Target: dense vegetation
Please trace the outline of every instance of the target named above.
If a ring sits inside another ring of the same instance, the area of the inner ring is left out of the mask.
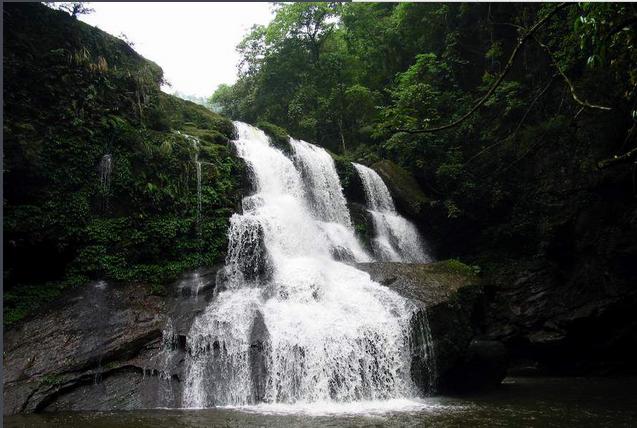
[[[228,216],[236,209],[242,183],[242,166],[232,154],[227,142],[234,132],[231,121],[195,104],[161,93],[162,70],[155,64],[139,56],[125,42],[83,23],[63,12],[52,10],[40,4],[7,4],[4,8],[4,242],[5,324],[15,322],[41,303],[58,295],[63,287],[98,279],[146,282],[151,292],[162,292],[161,285],[187,269],[220,262],[225,251]],[[202,218],[197,222],[196,154],[202,163]],[[102,180],[100,166],[105,154],[111,156],[110,180]],[[182,133],[198,137],[198,145]]]
[[[423,205],[419,219],[442,256],[462,255],[486,264],[506,258],[563,257],[581,247],[610,263],[627,263],[634,250],[622,250],[622,260],[612,259],[617,247],[630,248],[630,239],[635,237],[634,212],[634,169],[629,162],[634,155],[637,114],[637,56],[635,51],[637,12],[635,4],[431,4],[413,3],[393,4],[279,3],[274,20],[268,26],[255,26],[238,47],[242,57],[238,83],[220,86],[211,99],[228,116],[254,123],[268,122],[287,129],[293,135],[322,145],[346,157],[370,164],[388,158],[412,172],[433,202]],[[600,229],[613,222],[612,231]],[[595,230],[585,230],[593,220]],[[592,249],[602,238],[601,249]],[[430,131],[457,122],[452,127]]]

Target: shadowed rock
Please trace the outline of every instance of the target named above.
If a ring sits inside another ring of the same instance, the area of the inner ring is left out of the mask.
[[[423,393],[440,392],[465,392],[499,384],[506,372],[507,364],[506,353],[503,346],[494,345],[486,352],[484,342],[471,342],[481,337],[485,306],[484,289],[478,278],[469,267],[455,261],[447,261],[429,264],[387,263],[373,263],[357,264],[358,268],[369,273],[372,279],[390,288],[410,300],[417,308],[411,323],[412,366],[411,373],[413,380]],[[465,382],[462,373],[472,373],[476,371],[482,373],[470,382]],[[427,343],[428,334],[433,346]]]
[[[249,353],[251,377],[252,381],[252,402],[257,403],[262,402],[265,396],[266,383],[267,379],[267,349],[269,341],[269,335],[262,313],[258,311],[254,320],[250,336],[250,349]]]
[[[182,279],[167,287],[167,297],[151,295],[145,285],[96,282],[71,291],[42,310],[38,315],[24,321],[4,333],[4,414],[39,411],[135,409],[162,406],[179,406],[183,365],[183,349],[180,339],[186,335],[195,316],[203,310],[214,292],[215,269],[187,273]]]

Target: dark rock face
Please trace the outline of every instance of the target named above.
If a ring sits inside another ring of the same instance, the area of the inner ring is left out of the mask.
[[[495,387],[503,380],[507,373],[508,361],[508,353],[506,347],[501,342],[489,340],[484,340],[474,339],[470,343],[465,354],[456,366],[451,368],[446,375],[447,382],[442,386],[441,391],[453,394],[471,392],[480,389]]]
[[[502,344],[494,341],[488,342],[481,341],[486,305],[484,287],[480,285],[478,279],[470,270],[462,269],[449,262],[440,262],[429,264],[385,263],[367,263],[356,266],[369,273],[372,279],[392,289],[413,302],[418,308],[412,320],[412,378],[423,392],[467,392],[499,384],[504,377],[507,367],[506,353]],[[480,372],[470,383],[461,374]],[[427,352],[433,352],[433,367],[427,367]],[[433,345],[432,350],[426,345],[428,335]],[[427,320],[429,331],[426,331]]]
[[[517,279],[505,280],[494,289],[490,305],[486,332],[488,337],[505,343],[511,354],[514,370],[523,374],[576,375],[634,371],[634,362],[637,357],[637,319],[633,311],[637,305],[637,292],[632,284],[617,282],[600,274],[600,266],[575,266],[566,273],[547,266],[529,264],[514,274]]]
[[[265,391],[267,379],[267,357],[269,338],[269,334],[262,315],[260,312],[257,312],[252,328],[250,336],[250,346],[249,357],[251,373],[251,377],[253,385],[253,395],[251,398],[254,403],[262,402],[265,395]]]
[[[513,369],[520,373],[554,375],[579,375],[635,372],[634,362],[637,358],[637,318],[634,313],[637,302],[637,244],[637,212],[632,182],[633,174],[625,169],[581,173],[582,160],[569,149],[545,153],[535,161],[536,165],[526,173],[528,184],[510,204],[518,204],[513,218],[508,214],[475,214],[462,220],[450,220],[442,200],[418,204],[418,191],[407,197],[407,188],[418,189],[417,184],[404,185],[400,177],[408,174],[386,160],[372,165],[386,183],[399,209],[418,224],[439,258],[458,256],[482,266],[491,287],[487,287],[488,315],[484,320],[484,338],[505,343]],[[565,181],[563,172],[572,169]]]
[[[242,220],[252,222],[251,227],[235,228],[231,229],[232,236],[229,239],[243,245],[231,246],[230,254],[228,256],[229,262],[225,272],[227,276],[232,277],[239,275],[243,278],[250,281],[259,279],[264,280],[268,279],[272,271],[272,264],[264,242],[264,233],[262,225],[255,220],[247,218]]]
[[[5,414],[40,411],[129,409],[178,405],[182,395],[179,389],[186,335],[195,316],[204,309],[214,290],[216,269],[209,269],[188,274],[168,288],[169,295],[165,297],[152,296],[144,286],[137,284],[117,284],[96,282],[71,292],[45,309],[38,315],[5,332],[4,385]],[[166,347],[174,349],[166,353]]]

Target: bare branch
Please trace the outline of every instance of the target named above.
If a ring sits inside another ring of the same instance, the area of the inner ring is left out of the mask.
[[[569,88],[573,99],[579,104],[584,107],[602,110],[609,111],[613,108],[604,106],[592,104],[585,100],[583,100],[578,96],[576,92],[573,84],[563,71],[553,55],[549,47],[538,40],[537,38],[533,37],[533,38],[547,53],[550,58],[552,63],[564,80]]]
[[[556,74],[550,80],[546,86],[536,95],[530,104],[525,113],[520,121],[517,125],[513,133],[503,138],[488,146],[473,156],[465,162],[462,166],[463,168],[470,164],[474,160],[494,147],[495,147],[502,143],[515,137],[516,134],[535,104],[550,87],[555,80]]]
[[[466,113],[458,119],[453,122],[443,126],[431,128],[420,129],[416,130],[410,129],[397,129],[396,132],[404,132],[413,134],[424,133],[432,133],[448,129],[457,126],[473,114],[487,101],[497,88],[511,69],[518,54],[523,46],[532,35],[560,10],[565,7],[577,3],[561,3],[543,18],[534,24],[524,35],[520,37],[517,44],[511,54],[503,71],[492,85],[484,96]]]
[[[613,157],[599,162],[597,167],[600,169],[604,169],[616,164],[626,162],[631,160],[632,158],[637,157],[637,147],[636,147],[622,155],[618,156],[617,155]]]

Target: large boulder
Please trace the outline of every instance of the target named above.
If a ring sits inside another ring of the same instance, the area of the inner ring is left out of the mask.
[[[58,301],[53,302],[37,314],[4,333],[4,396],[5,414],[39,411],[134,409],[161,406],[174,407],[180,399],[179,382],[172,381],[182,379],[182,363],[186,336],[194,317],[204,309],[215,289],[216,269],[186,273],[182,279],[166,287],[166,296],[150,295],[148,287],[140,284],[116,284],[99,281],[69,292]]]
[[[482,333],[486,305],[485,290],[471,268],[454,260],[427,264],[389,263],[366,263],[357,265],[358,268],[368,272],[373,280],[392,289],[410,300],[416,307],[412,320],[412,377],[421,390],[426,393],[438,392],[451,393],[468,392],[499,384],[506,374],[507,364],[506,350],[502,344],[496,341],[483,340]]]
[[[608,263],[603,259],[573,262],[567,271],[557,266],[546,266],[542,260],[519,263],[508,274],[503,267],[500,276],[494,278],[494,292],[489,307],[485,333],[489,338],[503,342],[511,354],[513,372],[520,374],[549,375],[599,375],[634,372],[634,362],[637,357],[637,323],[634,311],[637,304],[637,291],[634,286],[635,280],[623,283],[606,270]]]

